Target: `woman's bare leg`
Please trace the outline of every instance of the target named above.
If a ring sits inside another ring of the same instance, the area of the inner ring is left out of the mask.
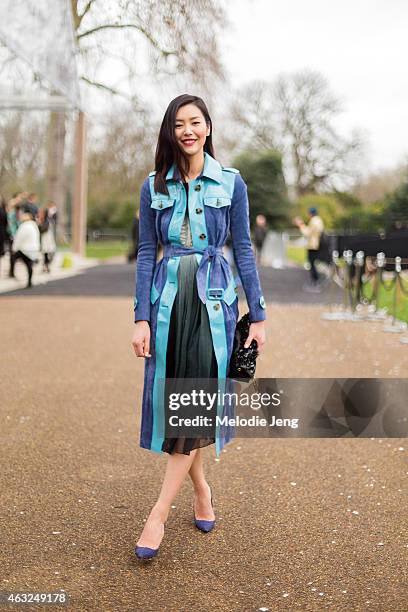
[[[198,449],[191,451],[189,456],[179,453],[169,454],[167,465],[160,493],[157,501],[152,509],[139,539],[136,545],[152,548],[156,548],[160,545],[164,532],[164,524],[167,520],[171,505],[181,487],[194,460]]]
[[[200,449],[199,447],[189,470],[189,474],[193,483],[195,496],[194,499],[194,509],[196,518],[202,520],[215,520],[215,515],[211,503],[211,492],[210,487],[205,478],[203,466],[201,447]]]

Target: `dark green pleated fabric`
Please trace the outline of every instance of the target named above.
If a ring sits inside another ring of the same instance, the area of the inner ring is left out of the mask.
[[[199,298],[196,283],[196,275],[198,264],[195,254],[181,256],[178,271],[178,289],[171,313],[166,361],[166,379],[190,378],[217,379],[218,368],[213,346],[208,314],[206,306]],[[192,449],[207,446],[215,442],[215,437],[197,438],[172,438],[166,437],[162,446],[162,450],[169,453],[175,452],[189,454]],[[191,246],[191,234],[188,222],[188,206],[180,238],[183,245]],[[173,382],[167,385],[167,392],[173,392],[177,390],[177,383]],[[217,391],[216,379],[208,389]],[[169,415],[168,407],[166,404],[166,422]],[[188,184],[184,183],[186,190],[188,202]]]
[[[212,341],[210,326],[206,307],[199,298],[197,290],[195,277],[198,266],[195,254],[181,256],[178,272],[178,289],[171,314],[166,363],[166,378],[217,378],[218,369]],[[189,454],[192,449],[203,447],[215,442],[215,438],[166,438],[162,446],[162,450],[170,453],[174,452]],[[174,392],[176,385],[170,389]]]
[[[178,290],[173,308],[170,325],[173,333],[173,364],[169,364],[174,376],[183,378],[198,377],[206,378],[211,377],[214,372],[214,366],[212,357],[213,347],[211,333],[206,306],[201,301],[198,295],[195,277],[198,265],[195,255],[185,255],[180,258],[178,281]]]

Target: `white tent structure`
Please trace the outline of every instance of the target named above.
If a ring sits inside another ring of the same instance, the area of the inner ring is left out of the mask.
[[[17,84],[12,83],[9,90],[0,90],[0,109],[17,110],[42,110],[58,112],[75,111],[77,115],[75,143],[75,179],[72,218],[72,248],[75,253],[84,255],[86,240],[87,180],[86,139],[86,120],[81,105],[77,65],[77,48],[75,42],[71,7],[69,0],[0,0],[0,41],[15,58],[25,63],[42,86],[41,91],[24,92],[21,96]]]

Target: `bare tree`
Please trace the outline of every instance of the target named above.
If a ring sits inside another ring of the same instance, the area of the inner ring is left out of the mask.
[[[4,194],[24,188],[27,182],[32,183],[36,181],[44,168],[44,153],[42,144],[45,131],[45,124],[38,115],[28,114],[21,111],[10,111],[2,113],[0,124],[0,184]]]
[[[370,204],[382,200],[389,193],[395,190],[403,181],[408,174],[408,160],[391,168],[386,168],[378,170],[367,175],[358,180],[353,187],[353,194],[366,204]]]
[[[361,155],[363,148],[363,136],[355,130],[350,138],[343,138],[335,128],[335,123],[341,111],[340,102],[331,91],[327,81],[320,73],[308,70],[291,74],[281,74],[273,82],[257,81],[251,82],[235,94],[233,119],[235,124],[233,144],[237,150],[255,148],[274,148],[282,153],[287,183],[291,185],[297,196],[325,189],[332,189],[356,178],[358,165],[356,161],[357,155]]]
[[[263,148],[267,149],[276,148],[276,126],[274,122],[273,110],[271,106],[272,93],[272,89],[271,85],[263,81],[260,80],[252,82],[246,86],[233,98],[231,106],[231,112],[232,118],[240,127],[239,132],[235,131],[237,140],[240,144],[240,148],[250,149],[252,148],[256,149]]]
[[[82,81],[110,93],[129,98],[128,89],[146,68],[147,59],[151,77],[160,78],[182,74],[184,79],[209,89],[215,79],[224,79],[224,70],[220,60],[218,37],[228,23],[221,0],[119,0],[113,7],[104,0],[71,0],[75,31],[82,62]],[[106,78],[99,78],[109,60],[119,61],[126,73],[120,77],[126,88],[113,85]]]
[[[323,188],[335,188],[337,181],[355,176],[355,165],[356,155],[362,151],[363,137],[355,131],[349,139],[341,137],[334,127],[335,121],[341,110],[340,102],[330,90],[327,80],[318,72],[306,70],[289,75],[280,75],[274,84],[273,106],[279,117],[280,139],[280,146],[286,155],[289,155],[294,175],[294,186],[299,196],[309,192],[316,192]]]
[[[81,80],[93,90],[103,92],[111,99],[115,96],[128,100],[134,113],[143,108],[143,98],[140,93],[140,76],[149,65],[150,81],[154,79],[157,85],[172,76],[171,83],[182,80],[197,84],[204,90],[211,91],[210,85],[215,79],[224,79],[223,67],[219,58],[218,43],[219,34],[227,22],[222,3],[217,0],[120,0],[113,5],[105,0],[71,0],[72,13],[80,60]],[[64,220],[63,191],[63,155],[54,153],[64,151],[65,135],[65,115],[52,113],[50,119],[48,146],[49,167],[47,172],[49,197],[60,203],[61,217]],[[112,70],[108,71],[106,67],[116,61],[118,75],[112,84]]]
[[[147,116],[145,121],[129,123],[126,113],[111,112],[98,120],[98,124],[104,124],[99,137],[95,135],[95,130],[91,130],[91,150],[89,158],[90,190],[90,200],[92,204],[110,201],[123,201],[127,199],[135,202],[136,209],[136,196],[137,188],[151,169],[151,161],[154,153],[153,146],[153,127]]]

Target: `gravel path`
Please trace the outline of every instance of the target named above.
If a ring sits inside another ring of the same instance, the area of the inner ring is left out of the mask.
[[[209,535],[198,532],[192,524],[192,486],[186,481],[171,512],[158,558],[143,567],[134,559],[133,549],[147,515],[158,494],[166,459],[137,446],[144,361],[135,357],[131,348],[133,297],[13,297],[1,299],[0,320],[3,351],[1,451],[2,590],[52,591],[63,588],[71,597],[71,610],[95,611],[248,612],[260,610],[406,611],[408,595],[406,519],[408,464],[408,445],[405,439],[234,439],[216,461],[214,447],[204,449],[208,478],[213,487],[217,526]],[[379,324],[321,321],[322,306],[268,305],[268,344],[259,361],[257,376],[286,377],[408,377],[408,346],[399,345],[396,335],[384,335]]]

